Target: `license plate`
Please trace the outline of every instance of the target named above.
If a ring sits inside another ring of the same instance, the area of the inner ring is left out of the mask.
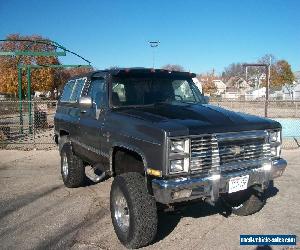
[[[231,193],[247,189],[248,182],[249,178],[249,175],[244,175],[246,176],[235,177],[230,179],[229,182],[229,193]]]

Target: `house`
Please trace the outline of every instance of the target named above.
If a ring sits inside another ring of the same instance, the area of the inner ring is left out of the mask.
[[[249,86],[250,86],[256,89],[259,89],[262,84],[262,81],[266,79],[266,74],[264,73],[260,74],[257,74],[249,77],[247,82]]]
[[[300,83],[300,71],[296,71],[295,73],[294,71],[295,81],[296,83]]]
[[[295,85],[293,91],[294,91],[293,98],[294,96],[294,100],[300,100],[300,81],[299,79],[298,84]]]
[[[300,100],[300,83],[295,83],[297,84],[286,84],[283,86],[282,87],[282,99],[285,100]]]
[[[223,98],[234,99],[240,98],[245,96],[246,93],[251,90],[251,88],[250,86],[243,78],[239,77],[232,77],[227,81],[226,85],[227,85],[226,89],[226,93],[222,95]]]
[[[281,100],[283,99],[283,95],[282,88],[281,86],[270,86],[269,93],[269,99],[277,100]]]
[[[225,94],[226,90],[226,84],[221,80],[213,80],[213,82],[216,88],[216,92],[215,94],[219,96],[223,94]]]
[[[255,100],[265,98],[266,94],[266,87],[262,87],[262,88],[251,90],[245,93],[245,100]]]
[[[293,98],[293,89],[292,85],[286,84],[283,86],[282,87],[282,99],[285,100],[292,100]]]

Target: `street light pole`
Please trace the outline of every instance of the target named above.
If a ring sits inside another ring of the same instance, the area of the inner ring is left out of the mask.
[[[160,42],[161,41],[156,40],[158,41],[148,41],[149,44],[152,49],[153,47],[152,54],[153,52],[152,59],[152,66],[154,69],[155,63],[155,49],[159,46]]]

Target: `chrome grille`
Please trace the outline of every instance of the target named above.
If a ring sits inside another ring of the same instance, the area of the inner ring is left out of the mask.
[[[248,168],[251,167],[251,161],[254,168],[257,166],[257,161],[269,159],[271,155],[270,146],[267,142],[267,132],[263,131],[246,131],[248,132],[232,133],[226,133],[200,136],[191,138],[191,161],[190,168],[192,172],[200,172],[205,174],[214,169],[215,168],[220,168],[222,172],[238,170],[243,168],[243,166]]]
[[[270,146],[269,144],[259,143],[252,143],[254,144],[236,141],[233,143],[223,145],[219,145],[220,161],[220,165],[226,164],[228,163],[245,161],[258,159],[263,158],[270,155]]]
[[[209,173],[207,172],[213,168],[211,167],[219,166],[219,159],[218,144],[216,136],[212,135],[205,135],[207,136],[203,136],[191,139],[191,162],[190,167],[191,171],[200,171],[204,173]]]

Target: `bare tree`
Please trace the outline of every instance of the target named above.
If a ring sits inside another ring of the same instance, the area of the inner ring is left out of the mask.
[[[266,54],[263,56],[259,59],[258,58],[258,63],[262,63],[267,64],[271,63],[271,65],[272,65],[276,64],[277,60],[277,58],[272,54]]]
[[[185,71],[184,67],[180,65],[176,64],[168,64],[163,66],[162,65],[162,69],[164,69],[172,71],[181,71],[181,72]]]
[[[224,81],[228,81],[231,77],[243,77],[245,73],[244,74],[244,69],[242,63],[233,63],[226,67],[225,68],[222,74],[222,79],[223,77]]]
[[[226,67],[225,68],[222,74],[222,76],[223,80],[227,82],[228,81],[233,78],[242,78],[246,79],[246,71],[244,67],[243,68],[243,63],[233,63]],[[266,73],[264,68],[260,67],[248,67],[247,70],[247,80],[250,81],[250,85],[254,82],[258,82],[263,78],[264,78]],[[271,58],[272,65],[274,65],[278,62],[275,56],[271,54],[266,54],[253,63],[262,63],[269,64]]]

